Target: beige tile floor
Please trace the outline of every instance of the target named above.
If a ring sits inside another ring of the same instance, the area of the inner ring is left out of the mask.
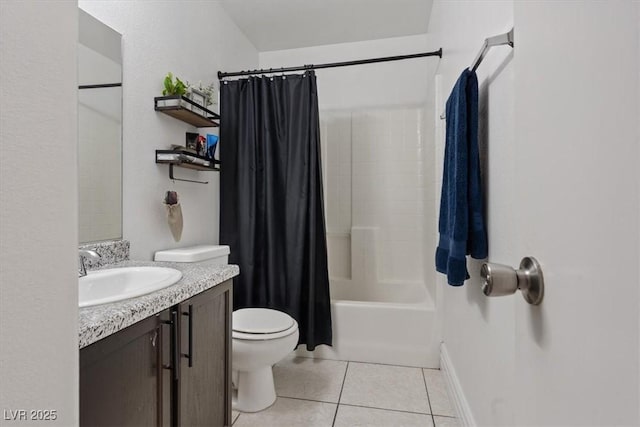
[[[449,398],[441,371],[431,369],[296,357],[291,356],[274,366],[274,376],[277,400],[270,408],[255,414],[233,412],[234,427],[267,426],[292,427],[346,427],[365,426],[384,427],[417,426],[453,427],[459,426]]]

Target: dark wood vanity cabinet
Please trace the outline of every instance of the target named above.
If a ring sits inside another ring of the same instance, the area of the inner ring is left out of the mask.
[[[169,343],[164,341],[163,326],[161,319],[167,314],[164,312],[159,315],[145,319],[80,351],[80,426],[119,426],[168,425],[165,421],[165,408],[170,405],[170,371],[162,369],[163,348]]]
[[[181,354],[179,372],[179,391],[176,396],[177,424],[181,426],[231,426],[231,321],[232,307],[231,288],[229,283],[224,289],[220,285],[180,303],[178,307],[180,314],[180,344]]]
[[[227,281],[84,348],[80,352],[80,426],[231,426],[231,318],[232,308],[231,281]]]

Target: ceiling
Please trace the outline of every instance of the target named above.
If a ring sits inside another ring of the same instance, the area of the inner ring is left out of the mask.
[[[426,33],[433,0],[222,0],[223,7],[238,26],[260,52],[267,51],[395,37]]]

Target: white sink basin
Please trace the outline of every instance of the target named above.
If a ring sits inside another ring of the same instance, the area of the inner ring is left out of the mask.
[[[79,307],[87,307],[119,301],[140,296],[168,287],[181,279],[182,273],[176,269],[160,267],[122,267],[88,272],[86,276],[79,278]]]

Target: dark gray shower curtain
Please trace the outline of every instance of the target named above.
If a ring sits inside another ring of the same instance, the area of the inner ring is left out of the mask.
[[[312,351],[319,344],[332,344],[332,333],[321,168],[317,90],[315,73],[309,71],[304,74],[270,78],[256,77],[234,81],[226,81],[221,84],[220,175],[220,242],[231,247],[230,263],[240,265],[240,274],[234,281],[234,309],[249,307],[263,307],[281,310],[295,318],[299,325],[299,342]]]

